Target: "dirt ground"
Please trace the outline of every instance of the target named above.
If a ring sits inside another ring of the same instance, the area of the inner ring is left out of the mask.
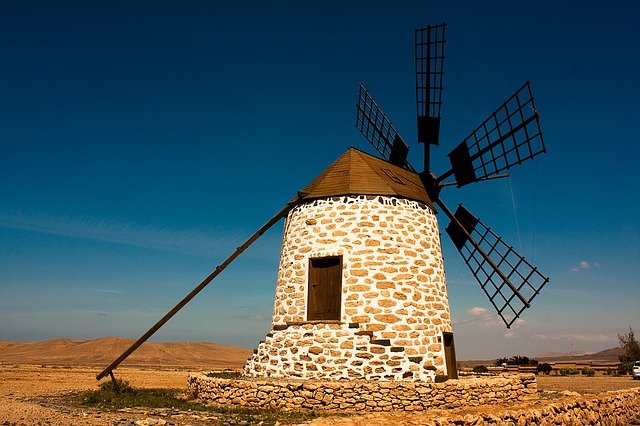
[[[0,425],[98,425],[135,424],[135,420],[145,420],[150,417],[149,413],[101,412],[89,409],[82,410],[56,405],[56,399],[61,395],[76,391],[97,389],[99,382],[94,378],[101,369],[89,367],[65,367],[22,365],[0,365]],[[116,377],[128,381],[133,387],[160,388],[186,388],[189,371],[148,369],[140,368],[118,368],[115,373]]]
[[[632,380],[630,376],[623,376],[619,377],[611,376],[596,376],[592,377],[582,376],[547,376],[541,375],[536,377],[539,390],[550,392],[572,391],[582,394],[594,394],[608,391],[640,387],[640,381],[636,380]]]
[[[193,413],[173,413],[160,410],[128,410],[117,412],[102,412],[91,409],[81,409],[60,405],[60,396],[76,391],[96,389],[98,385],[95,376],[101,369],[90,367],[62,367],[35,365],[0,364],[0,425],[78,425],[193,424],[225,424],[219,418]],[[561,397],[564,390],[581,393],[599,393],[604,391],[638,387],[640,382],[634,381],[629,377],[558,377],[540,376],[538,380],[538,386],[544,396]],[[125,367],[115,370],[116,377],[126,380],[134,387],[162,388],[186,388],[189,370],[175,369],[140,368]],[[317,419],[313,424],[322,425],[348,425],[365,424],[370,425],[396,423],[402,418],[404,424],[420,424],[420,418],[425,418],[430,413],[419,413],[415,414],[400,413],[391,415],[338,418],[334,417]]]

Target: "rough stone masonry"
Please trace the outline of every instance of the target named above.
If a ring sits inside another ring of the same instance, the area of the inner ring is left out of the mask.
[[[250,379],[238,380],[209,377],[204,374],[192,374],[189,378],[189,390],[199,397],[220,405],[228,405],[259,408],[273,408],[299,410],[345,411],[350,412],[373,411],[421,411],[438,408],[445,409],[484,405],[513,403],[536,397],[537,388],[534,374],[523,374],[500,377],[451,380],[441,383],[434,383],[415,381],[374,381],[358,380],[324,381],[304,380]]]
[[[313,200],[299,205],[289,213],[285,225],[271,330],[245,365],[244,374],[251,377],[326,379],[421,380],[433,381],[436,375],[447,375],[443,334],[452,332],[437,220],[433,211],[424,203],[393,196],[360,195],[334,197]],[[307,317],[309,284],[308,279],[310,259],[332,257],[341,257],[342,268],[339,317],[332,321],[309,321]]]

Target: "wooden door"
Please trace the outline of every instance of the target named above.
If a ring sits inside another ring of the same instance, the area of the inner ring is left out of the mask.
[[[447,332],[443,332],[443,336],[445,357],[445,361],[447,370],[447,374],[448,378],[453,379],[458,379],[457,366],[455,354],[455,348],[454,344],[453,333]]]
[[[309,259],[307,320],[340,320],[341,302],[342,256],[331,256],[333,257],[313,258]]]

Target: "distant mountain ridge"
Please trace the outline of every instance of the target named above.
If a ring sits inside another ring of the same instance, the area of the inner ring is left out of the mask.
[[[542,355],[535,358],[539,361],[548,362],[557,362],[571,360],[589,361],[612,362],[618,362],[620,358],[617,358],[625,352],[621,347],[615,347],[592,353],[588,353],[576,354],[575,352],[562,354],[553,354],[553,356],[548,356]]]
[[[532,357],[539,362],[553,363],[577,361],[585,362],[610,363],[619,362],[618,356],[624,353],[623,348],[618,347],[607,349],[593,353],[586,353],[582,350],[578,356],[577,352],[567,353],[550,353]],[[465,367],[473,367],[477,365],[483,365],[488,366],[493,365],[495,359],[490,360],[466,360],[460,361],[460,364]]]
[[[107,366],[129,347],[134,341],[133,339],[114,337],[103,337],[98,339],[84,340],[61,338],[38,342],[18,342],[0,341],[0,363],[27,364],[74,365],[95,366]],[[169,342],[165,343],[145,342],[122,363],[121,365],[198,367],[214,369],[223,368],[241,368],[251,354],[250,350],[242,347],[206,342]]]

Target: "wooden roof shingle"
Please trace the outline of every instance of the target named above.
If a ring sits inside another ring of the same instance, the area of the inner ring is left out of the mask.
[[[423,202],[433,209],[433,206],[418,174],[404,169],[352,147],[341,156],[300,192],[299,201],[348,195],[383,195],[400,197]]]

